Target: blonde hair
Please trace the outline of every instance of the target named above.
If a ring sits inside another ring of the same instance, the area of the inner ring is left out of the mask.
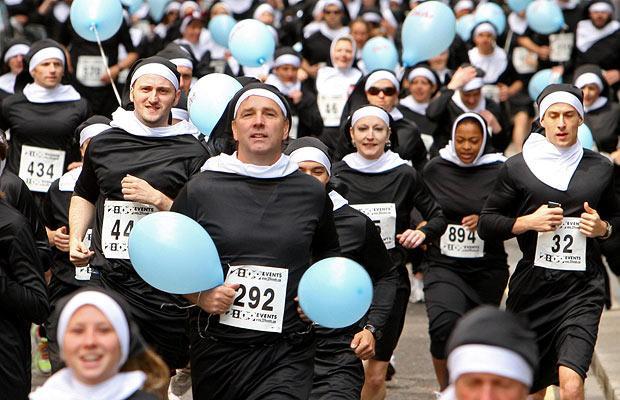
[[[121,369],[121,372],[137,371],[138,370],[143,371],[146,375],[146,379],[143,390],[153,394],[162,400],[167,398],[168,387],[170,380],[170,371],[168,367],[158,354],[148,348],[138,355],[129,358]]]

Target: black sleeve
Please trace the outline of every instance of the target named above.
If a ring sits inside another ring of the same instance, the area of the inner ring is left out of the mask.
[[[429,192],[420,175],[414,169],[415,183],[412,190],[414,191],[413,196],[415,208],[420,212],[427,224],[420,229],[426,236],[425,242],[429,242],[438,239],[443,234],[447,227],[447,222],[439,205],[432,197]]]
[[[0,104],[0,129],[4,130],[5,132],[9,127],[8,115],[7,102],[7,98],[4,98]]]
[[[120,41],[123,45],[125,48],[127,53],[135,52],[137,51],[134,45],[130,35],[129,28],[125,21],[123,20],[119,33],[120,35]]]
[[[85,154],[81,173],[76,183],[74,190],[74,195],[81,197],[95,205],[101,191],[100,190],[97,178],[92,161],[92,144],[88,146]]]
[[[426,116],[431,120],[437,122],[447,117],[446,114],[448,104],[455,91],[446,88],[441,90],[439,96],[431,100],[427,108],[426,112]]]
[[[509,175],[507,165],[504,165],[500,171],[494,187],[486,201],[481,213],[478,225],[478,232],[481,238],[485,240],[506,240],[513,237],[512,229],[516,220],[516,215],[517,205],[515,204],[518,197],[518,193]]]
[[[172,205],[170,211],[179,213],[184,215],[190,218],[195,219],[195,217],[192,204],[196,204],[189,201],[188,185],[191,183],[186,183],[183,187],[179,192],[174,200]]]
[[[17,208],[29,222],[34,235],[38,256],[46,272],[52,264],[51,251],[44,223],[42,222],[42,218],[36,205],[32,194],[24,182],[20,178],[21,185]]]
[[[22,319],[36,323],[42,323],[47,317],[50,311],[42,267],[38,257],[33,236],[27,223],[17,226],[10,243],[6,246],[6,262],[0,272],[0,308],[9,315],[16,314]]]
[[[497,133],[493,133],[491,138],[491,142],[493,146],[497,151],[502,152],[506,149],[510,142],[512,137],[512,132],[510,128],[510,124],[508,120],[504,115],[497,103],[490,103],[493,105],[488,109],[495,117],[502,128],[501,132]]]
[[[327,193],[326,192],[323,214],[320,219],[312,241],[312,261],[313,263],[329,257],[336,257],[341,255],[337,232],[333,216],[333,205]]]
[[[404,122],[404,119],[402,125],[398,127],[397,134],[397,142],[398,140],[397,152],[403,159],[410,160],[414,168],[421,172],[427,160],[427,151],[423,141],[420,136],[419,129],[416,124],[410,121]]]
[[[301,101],[298,105],[293,105],[299,118],[299,125],[305,127],[310,134],[319,135],[323,130],[323,121],[320,114],[316,100],[316,98],[312,92],[308,91],[304,91]]]
[[[366,323],[374,326],[379,330],[384,327],[390,314],[399,280],[398,269],[392,261],[380,236],[375,225],[369,218],[365,217],[366,223],[366,232],[364,241],[361,250],[360,257],[364,262],[364,266],[371,277],[373,281],[373,299],[366,318]]]
[[[615,238],[614,240],[618,240],[618,234],[620,231],[620,199],[616,194],[614,189],[615,185],[614,181],[615,179],[613,166],[610,166],[608,175],[610,178],[606,185],[599,204],[597,211],[602,219],[608,222],[612,227],[612,234]]]

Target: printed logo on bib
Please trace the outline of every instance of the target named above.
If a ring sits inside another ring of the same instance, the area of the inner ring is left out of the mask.
[[[563,218],[562,224],[555,231],[538,233],[535,255],[535,265],[540,267],[559,270],[574,271],[586,271],[586,237],[579,230],[579,222],[580,218],[572,217]]]
[[[104,212],[102,228],[102,247],[103,253],[106,258],[121,259],[129,259],[128,246],[129,235],[135,224],[137,222],[144,217],[157,211],[156,207],[149,205],[135,202],[106,200],[104,204]]]
[[[513,65],[518,74],[530,74],[536,72],[538,68],[538,57],[536,53],[530,51],[523,47],[517,47],[513,49],[512,55],[512,59]]]
[[[391,249],[395,247],[396,223],[396,209],[394,203],[376,203],[374,204],[366,204],[350,205],[354,208],[363,213],[367,216],[374,222],[387,249]]]
[[[461,225],[449,224],[445,232],[440,239],[440,249],[442,254],[450,257],[465,258],[479,258],[484,256],[484,241],[478,236],[477,232],[473,232]]]
[[[317,100],[318,107],[325,126],[331,127],[340,125],[341,115],[348,97],[346,93],[331,95],[319,94]]]
[[[89,265],[82,267],[75,267],[75,279],[82,281],[87,281],[91,279],[92,269]],[[92,229],[88,229],[83,240],[84,245],[88,248],[92,247],[91,246],[92,240]]]
[[[565,62],[570,60],[573,48],[574,37],[574,33],[561,33],[559,34],[554,34],[549,36],[550,49],[549,60],[553,62]]]
[[[63,172],[65,156],[65,151],[22,145],[19,173],[19,176],[26,184],[31,191],[38,192],[47,192],[52,182],[62,176]]]
[[[101,56],[79,56],[77,62],[76,73],[76,77],[81,84],[88,87],[101,87],[105,86],[105,83],[101,81],[101,77],[106,73],[106,67],[108,61],[106,57],[104,61]]]
[[[288,270],[283,268],[248,265],[230,267],[226,279],[226,283],[239,284],[235,300],[230,308],[224,315],[220,316],[220,324],[246,329],[269,332],[281,333],[282,329],[288,276]]]

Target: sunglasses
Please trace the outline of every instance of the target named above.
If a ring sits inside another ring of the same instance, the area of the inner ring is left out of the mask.
[[[381,92],[383,92],[385,96],[392,96],[396,94],[396,88],[394,87],[388,87],[382,88],[374,87],[370,87],[367,91],[368,94],[375,96],[379,94]]]
[[[342,13],[342,11],[338,10],[324,10],[323,13],[325,14],[329,14],[327,15],[331,14],[338,15]]]

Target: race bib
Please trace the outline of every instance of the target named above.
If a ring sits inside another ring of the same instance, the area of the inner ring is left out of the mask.
[[[224,315],[220,316],[220,323],[226,325],[252,330],[278,333],[282,332],[288,275],[288,270],[283,268],[248,265],[231,266],[226,277],[226,283],[240,285],[233,303],[229,310]]]
[[[479,258],[484,256],[484,241],[478,236],[477,232],[473,232],[461,225],[449,224],[445,232],[440,239],[440,250],[442,254],[450,257],[463,258]]]
[[[396,209],[394,203],[376,203],[374,204],[366,204],[350,205],[354,208],[363,213],[367,216],[374,222],[387,249],[391,249],[395,247],[396,223]]]
[[[561,33],[559,34],[554,34],[549,36],[550,50],[549,60],[553,62],[565,62],[570,60],[573,48],[574,38],[574,33]]]
[[[498,103],[500,102],[500,91],[498,86],[496,85],[484,85],[481,89],[481,93],[485,98],[490,99]]]
[[[210,61],[209,66],[209,67],[213,69],[214,73],[225,73],[225,69],[227,64],[226,60],[215,59]]]
[[[536,72],[538,68],[538,57],[536,53],[530,51],[523,47],[514,47],[512,54],[512,62],[515,69],[519,74],[528,74]]]
[[[88,248],[90,249],[91,248],[92,240],[92,229],[89,228],[87,231],[83,240],[84,245]]]
[[[87,281],[91,279],[92,269],[89,265],[82,267],[75,267],[75,279],[82,281]],[[88,229],[83,240],[84,245],[88,248],[90,248],[92,241],[92,229]]]
[[[346,93],[333,95],[319,94],[317,100],[318,107],[325,126],[332,127],[340,125],[341,116],[348,97]]]
[[[135,224],[137,222],[144,217],[157,211],[156,207],[149,205],[135,202],[106,200],[104,204],[104,214],[101,234],[102,238],[102,248],[104,256],[111,259],[129,259],[128,246],[129,235]]]
[[[538,233],[535,255],[535,265],[540,267],[559,270],[574,271],[586,271],[586,237],[579,230],[579,224],[580,218],[574,217],[568,217],[563,219],[562,223],[555,231]]]
[[[76,72],[76,77],[81,84],[88,87],[102,87],[106,85],[105,83],[101,81],[101,77],[106,73],[107,58],[104,59],[100,56],[79,56],[77,61]]]
[[[23,145],[22,148],[19,172],[19,176],[27,185],[30,190],[36,192],[46,192],[53,181],[59,178],[63,175],[64,162],[65,158],[65,151]]]

